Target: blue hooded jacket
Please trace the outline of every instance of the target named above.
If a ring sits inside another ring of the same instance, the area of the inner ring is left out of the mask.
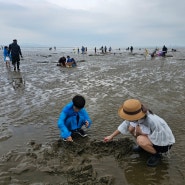
[[[71,131],[82,127],[85,123],[87,120],[89,123],[88,129],[92,123],[92,122],[85,108],[80,109],[79,112],[75,112],[73,108],[73,102],[70,102],[63,108],[61,114],[60,112],[60,116],[58,120],[58,126],[61,132],[61,137],[64,138],[69,138],[67,137],[71,136]],[[77,115],[79,115],[79,120],[77,124],[77,121]]]
[[[4,48],[3,54],[4,58],[4,61],[6,61],[6,57],[10,57],[11,58],[10,54],[8,53],[8,49]]]

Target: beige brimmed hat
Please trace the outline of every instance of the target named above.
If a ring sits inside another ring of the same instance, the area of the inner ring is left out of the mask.
[[[126,100],[119,109],[118,111],[118,115],[122,118],[129,121],[133,121],[138,120],[144,117],[146,114],[142,109],[142,105],[140,101],[136,99],[128,99],[130,100]]]

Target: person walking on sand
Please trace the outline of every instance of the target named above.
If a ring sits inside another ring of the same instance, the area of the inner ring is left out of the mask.
[[[84,107],[85,105],[85,101],[84,97],[80,95],[77,95],[73,97],[72,101],[67,104],[62,110],[62,111],[58,120],[58,126],[60,130],[61,134],[60,134],[64,141],[73,141],[73,137],[76,133],[77,134],[83,137],[86,137],[87,135],[82,128],[84,125],[87,129],[88,128],[91,126],[92,122],[87,112]]]
[[[144,54],[145,59],[146,61],[146,57],[148,56],[148,51],[145,47]]]
[[[109,47],[109,53],[111,53],[112,49],[113,48]]]
[[[130,48],[131,54],[133,51],[133,46],[131,46]]]
[[[8,47],[6,46],[5,45],[3,53],[4,59],[5,64],[6,62],[6,67],[10,67],[10,62],[11,58],[9,53],[8,55]]]
[[[170,128],[166,122],[163,119],[156,115],[152,113],[152,111],[146,108],[139,100],[135,99],[129,99],[124,102],[120,108],[119,107],[118,113],[121,118],[125,120],[119,126],[111,135],[107,136],[104,138],[104,142],[109,142],[116,136],[121,133],[123,134],[130,133],[136,138],[136,140],[137,146],[133,146],[133,151],[139,152],[139,151],[143,150],[151,154],[151,157],[148,159],[147,164],[149,166],[156,166],[159,162],[161,158],[161,154],[164,153],[169,152],[169,151],[174,143],[175,143],[175,139],[173,134]]]
[[[22,59],[23,58],[22,53],[20,47],[17,43],[17,41],[18,40],[14,39],[12,44],[9,45],[9,54],[11,54],[12,60],[12,64],[14,67],[14,71],[16,71],[16,64],[17,66],[17,70],[20,70],[19,65],[20,67],[20,55]]]
[[[162,56],[164,56],[165,57],[168,49],[166,49],[168,48],[164,45],[162,49],[162,53],[163,51]]]

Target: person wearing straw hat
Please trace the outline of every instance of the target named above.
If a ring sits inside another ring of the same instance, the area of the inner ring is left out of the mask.
[[[161,158],[161,154],[169,151],[174,143],[175,143],[175,139],[173,134],[170,128],[166,122],[163,119],[156,115],[150,110],[145,107],[139,100],[135,99],[127,99],[122,105],[119,109],[118,111],[118,115],[124,120],[112,134],[104,138],[104,142],[109,142],[114,139],[113,138],[119,134],[124,134],[131,133],[136,139],[137,146],[134,146],[132,150],[140,152],[139,151],[143,150],[151,154],[151,157],[148,159],[147,164],[149,166],[155,166],[159,163]]]

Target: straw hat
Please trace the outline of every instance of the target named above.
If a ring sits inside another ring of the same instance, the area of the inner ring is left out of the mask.
[[[118,115],[122,118],[129,121],[133,121],[138,120],[144,117],[146,114],[142,109],[142,105],[140,101],[135,99],[128,99],[130,100],[126,100],[119,109],[118,111]]]

